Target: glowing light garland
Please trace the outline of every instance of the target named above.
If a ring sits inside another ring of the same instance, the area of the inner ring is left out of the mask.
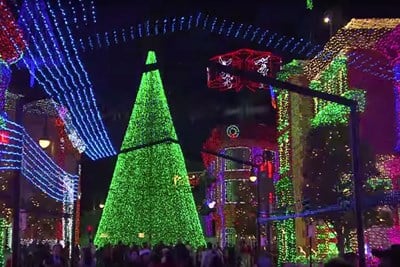
[[[84,141],[86,147],[85,151],[91,159],[96,159],[114,155],[115,151],[106,132],[98,110],[96,106],[92,85],[84,68],[78,56],[78,54],[66,16],[65,12],[58,0],[56,8],[47,3],[47,10],[45,3],[40,0],[34,1],[25,1],[21,9],[19,22],[28,38],[30,44],[22,61],[25,66],[46,91],[50,95],[54,96],[57,101],[66,107],[71,114],[72,123],[80,140]]]
[[[307,9],[312,10],[314,6],[313,4],[313,0],[306,0],[306,5]]]
[[[115,45],[146,37],[162,35],[178,32],[194,30],[198,29],[215,34],[238,39],[246,40],[259,45],[264,49],[273,50],[289,53],[299,56],[305,56],[309,57],[314,55],[321,49],[321,45],[316,45],[302,38],[298,39],[289,36],[281,35],[275,32],[255,26],[227,20],[199,12],[194,15],[184,16],[172,18],[157,19],[152,21],[148,20],[142,23],[119,30],[114,30],[110,32],[98,33],[91,35],[84,39],[78,39],[81,45],[80,49],[84,51]]]
[[[330,62],[328,66],[319,73],[315,79],[310,81],[309,87],[314,90],[321,91],[337,95],[341,95],[348,91],[348,87],[347,74],[348,71],[347,66],[347,57],[343,55],[340,55]],[[314,99],[315,103],[314,108],[314,112],[317,113],[327,105],[332,103],[327,101],[318,99]]]
[[[330,102],[332,103],[325,104],[327,105],[319,110],[319,111],[311,121],[311,126],[314,127],[343,124],[347,124],[349,120],[350,109],[347,107],[336,103]],[[350,90],[342,94],[342,96],[351,99],[358,101],[359,107],[359,112],[364,112],[366,103],[366,95],[365,91],[359,90]]]
[[[291,146],[290,141],[291,137],[290,124],[290,120],[289,116],[290,112],[290,96],[288,90],[277,90],[278,123],[277,128],[279,132],[278,141],[279,163],[279,172],[280,178],[275,185],[275,193],[277,197],[277,207],[289,210],[293,209],[295,204],[292,179],[291,178],[291,161],[290,154]],[[278,264],[282,264],[288,262],[295,262],[296,258],[296,235],[294,217],[289,217],[277,222],[276,221],[278,245]],[[295,60],[284,65],[281,72],[277,73],[277,80],[286,81],[290,78],[303,72],[303,67],[301,62]]]
[[[78,178],[76,175],[72,175],[66,172],[56,165],[52,160],[27,133],[23,127],[9,120],[6,120],[7,123],[5,129],[9,134],[9,143],[5,143],[1,144],[1,152],[2,156],[0,160],[0,170],[3,171],[20,169],[23,176],[39,189],[51,197],[61,202],[65,201],[65,194],[73,194],[72,198],[67,200],[67,202],[73,202],[77,196],[77,190]],[[69,186],[65,186],[67,182]]]
[[[0,254],[0,264],[4,266],[5,261],[5,257],[4,253],[5,249],[4,249],[6,245],[6,230],[8,226],[8,224],[5,218],[0,218],[0,247],[1,245]]]
[[[94,24],[97,22],[96,13],[96,8],[94,2],[94,0],[78,0],[80,1],[74,0],[76,1],[65,1],[66,9],[65,7],[67,17],[70,18],[69,23],[70,25],[74,25],[76,29],[89,26],[90,24]]]
[[[400,151],[400,56],[394,63],[393,72],[394,70],[394,89],[396,110],[397,136],[396,151]]]
[[[337,243],[336,234],[331,223],[324,223],[316,226],[316,240],[317,244],[316,249],[317,247],[316,254],[316,260],[320,262],[324,262],[332,258],[337,256],[339,253],[336,244]]]
[[[378,156],[377,157],[377,163],[376,163],[378,171],[382,174],[394,180],[400,175],[400,159],[398,156],[392,155],[380,155]]]
[[[5,110],[6,91],[8,87],[9,83],[11,79],[11,71],[9,67],[5,64],[1,62],[0,63],[0,113],[3,113]],[[0,119],[3,123],[0,122],[0,129],[4,122],[3,118],[2,114]]]
[[[25,45],[23,38],[22,33],[20,29],[16,23],[11,12],[8,8],[4,0],[0,0],[0,54],[0,63],[12,64],[19,60],[23,54],[23,52]]]
[[[173,124],[163,87],[159,71],[152,64],[156,63],[155,53],[150,50],[146,62],[151,69],[143,74],[133,110],[121,149],[123,152],[119,154],[110,188],[95,239],[95,244],[102,247],[110,243],[115,244],[121,241],[125,244],[140,243],[144,241],[156,244],[162,241],[166,244],[175,243],[179,240],[183,240],[195,247],[204,246],[205,242],[192,194],[182,152],[179,143],[164,143],[151,145],[151,143],[169,138],[177,140],[177,136]],[[141,148],[129,150],[139,145],[149,145]],[[173,177],[182,177],[175,184]]]

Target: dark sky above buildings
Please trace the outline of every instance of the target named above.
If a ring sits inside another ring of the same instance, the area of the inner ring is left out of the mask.
[[[195,161],[200,159],[199,149],[213,127],[219,124],[234,123],[241,119],[252,120],[262,123],[274,124],[274,112],[268,105],[268,96],[267,92],[253,93],[245,89],[241,93],[229,92],[220,92],[207,88],[205,66],[210,57],[242,48],[262,49],[248,42],[199,31],[191,31],[144,39],[110,47],[82,53],[82,59],[94,85],[96,97],[104,113],[105,121],[115,147],[119,149],[128,122],[139,84],[147,49],[156,49],[161,73],[175,126],[185,155],[191,155],[189,159]],[[248,23],[286,35],[298,38],[302,37],[315,43],[324,44],[329,36],[329,29],[322,21],[325,12],[333,13],[334,29],[338,29],[354,17],[360,18],[377,17],[400,17],[400,1],[362,1],[344,0],[338,1],[314,0],[314,10],[306,10],[305,0],[257,0],[237,1],[215,0],[191,1],[172,1],[152,0],[118,1],[96,0],[97,23],[79,33],[83,37],[92,33],[116,30],[143,22],[148,19],[155,19],[192,14],[199,11],[238,22]],[[82,185],[84,208],[88,208],[94,202],[104,202],[112,174],[116,158],[94,162],[84,161]],[[266,112],[258,116],[230,117],[221,115],[228,109],[254,105],[266,105]],[[281,55],[286,62],[292,59],[287,55]]]

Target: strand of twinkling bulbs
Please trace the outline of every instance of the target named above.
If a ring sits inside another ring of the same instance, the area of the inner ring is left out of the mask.
[[[31,70],[32,65],[38,72],[32,73],[31,71],[31,75],[36,75],[35,77],[39,84],[43,86],[50,95],[55,93],[56,97],[55,96],[56,100],[62,103],[63,102],[69,107],[72,107],[71,112],[74,113],[75,106],[70,103],[68,97],[63,101],[59,95],[58,95],[56,91],[49,91],[47,90],[52,89],[59,87],[57,88],[62,88],[62,85],[60,81],[62,77],[65,81],[65,76],[62,76],[60,71],[57,66],[59,64],[55,64],[56,68],[55,69],[59,74],[59,78],[55,76],[55,74],[49,69],[52,67],[47,65],[45,58],[40,50],[38,50],[39,55],[43,66],[45,67],[52,79],[47,79],[45,71],[41,69],[39,63],[34,58],[29,61],[24,56],[21,61]],[[82,118],[82,114],[77,110],[78,116],[73,116],[73,120],[74,124],[78,123],[77,121]],[[99,155],[97,154],[93,154],[94,152],[90,151],[86,151],[88,155],[94,157]],[[28,45],[26,50],[29,54],[33,54]],[[72,96],[75,105],[76,103],[75,99],[72,94]],[[35,42],[36,38],[32,38],[33,42]],[[100,153],[96,149],[95,153]],[[69,90],[69,94],[71,95],[71,90]],[[56,82],[53,83],[54,79]],[[51,60],[54,62],[54,59]],[[54,84],[57,83],[57,85]]]
[[[92,101],[90,101],[86,90],[83,90],[84,95],[89,106],[89,111],[91,112],[91,116],[94,120],[99,122],[101,129],[96,125],[99,132],[102,138],[105,142],[105,149],[107,153],[106,157],[107,156],[115,155],[115,151],[107,134],[103,123],[102,122],[100,114],[96,106],[95,96],[94,95],[92,86],[87,73],[84,68],[78,56],[78,52],[74,42],[70,28],[69,28],[64,9],[62,8],[60,0],[57,1],[60,12],[61,11],[62,15],[66,28],[68,32],[67,36],[68,36],[75,56],[75,60],[77,64],[78,64],[81,72],[77,71],[78,77],[80,79],[79,73],[83,73],[85,77],[84,81],[86,81],[86,85],[89,89],[88,90],[90,94]],[[48,8],[55,24],[57,25],[57,18],[54,13],[55,9],[50,6],[50,3],[47,3]],[[63,33],[56,27],[58,32],[61,39],[63,38]],[[81,82],[83,88],[85,88],[84,84]],[[96,144],[99,141],[94,140]],[[73,68],[75,64],[71,64]],[[65,51],[68,52],[68,49]],[[89,105],[92,104],[92,107]],[[96,111],[94,114],[94,110]]]
[[[110,42],[110,33],[106,32],[88,36],[86,41],[82,38],[79,39],[80,47],[81,51],[93,50],[97,48],[108,47],[112,45],[116,45],[137,39],[164,34],[174,33],[180,31],[188,31],[193,28],[197,28],[221,35],[225,34],[226,37],[232,37],[256,42],[260,45],[265,44],[265,48],[272,48],[284,52],[288,52],[297,56],[309,58],[313,56],[319,57],[323,57],[327,61],[333,60],[334,54],[327,54],[317,53],[321,48],[321,46],[302,39],[297,40],[293,37],[289,37],[284,35],[280,36],[276,33],[266,30],[259,36],[262,31],[260,27],[234,22],[205,15],[200,12],[195,16],[183,16],[179,19],[175,18],[172,19],[166,18],[162,21],[162,27],[159,20],[152,21],[148,20],[144,23],[140,23],[135,27],[130,25],[129,30],[130,35],[127,34],[128,31],[124,28],[118,31],[114,29],[111,33],[113,38]],[[361,63],[359,59],[363,56],[356,57],[349,59],[349,65],[364,72],[382,79],[393,80],[391,69],[383,69],[383,73],[377,72],[372,68],[379,66],[379,62],[370,57],[364,58]],[[193,22],[193,17],[196,17],[195,22]],[[351,55],[357,55],[353,51]]]
[[[52,33],[49,23],[50,18],[45,14],[40,5],[42,2],[34,1],[35,7],[27,6],[26,2],[22,8],[20,19],[25,29],[30,36],[40,57],[39,63],[32,50],[28,46],[27,51],[31,58],[30,62],[24,56],[23,61],[26,67],[30,70],[32,75],[37,74],[33,71],[37,70],[40,73],[35,78],[44,88],[47,92],[56,97],[58,101],[66,105],[72,114],[74,126],[78,131],[79,135],[84,139],[89,157],[95,159],[116,154],[107,135],[95,103],[92,87],[87,74],[84,70],[82,64],[79,59],[68,26],[68,22],[64,21],[71,42],[69,47],[63,37],[54,9],[50,9],[50,13],[56,29],[66,54],[65,56],[55,45],[56,38]],[[39,25],[47,29],[44,34],[48,33],[48,36],[44,36]],[[63,17],[65,15],[59,1],[58,6]],[[34,30],[30,30],[29,20],[33,21]],[[41,40],[37,40],[33,33],[37,33],[41,36]],[[83,88],[88,88],[91,99],[88,97],[86,90],[78,90]],[[48,57],[44,57],[41,51],[44,47]],[[77,88],[74,95],[71,92],[70,87]],[[35,17],[31,10],[35,10],[39,16]],[[67,64],[60,65],[65,71],[61,71],[58,62]],[[77,79],[81,87],[74,87]],[[62,93],[60,97],[60,92],[55,91],[55,88],[60,88]],[[48,45],[45,41],[52,41],[52,45]],[[72,47],[72,55],[69,54],[70,47]],[[83,123],[86,117],[89,123]],[[48,66],[49,58],[52,64]],[[88,130],[86,124],[92,129]],[[33,64],[35,70],[31,69]],[[82,72],[85,77],[81,77]],[[66,77],[69,77],[68,82]],[[79,107],[83,104],[82,108]]]
[[[146,37],[185,31],[193,29],[200,29],[228,37],[233,37],[239,39],[248,40],[251,42],[256,42],[260,45],[265,45],[266,48],[273,48],[285,52],[291,53],[301,57],[310,57],[316,54],[322,47],[302,38],[297,39],[289,36],[281,35],[275,32],[251,25],[230,21],[198,12],[195,16],[191,15],[178,18],[164,18],[161,23],[157,20],[152,21],[148,20],[135,26],[130,26],[129,29],[113,30],[111,33],[107,32],[90,35],[86,39],[80,38],[79,41],[81,51],[91,50],[95,50],[95,45],[99,48],[106,47],[129,41]],[[114,38],[110,40],[110,35]]]

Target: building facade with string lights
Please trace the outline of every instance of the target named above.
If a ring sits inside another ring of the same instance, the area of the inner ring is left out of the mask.
[[[257,205],[274,205],[274,196],[272,186],[272,180],[276,177],[275,168],[278,161],[277,157],[276,134],[274,128],[261,124],[238,124],[236,125],[225,125],[214,128],[210,136],[204,144],[204,150],[216,152],[243,162],[238,162],[206,153],[202,153],[204,163],[210,176],[215,177],[215,181],[207,188],[207,203],[212,203],[213,212],[204,217],[206,237],[215,236],[218,244],[223,247],[236,245],[243,241],[252,246],[256,244],[257,226],[256,222],[258,209]],[[250,179],[255,170],[249,163],[256,165],[264,163],[263,159],[267,164],[267,177],[258,177],[258,181]],[[265,189],[258,191],[256,187],[260,185],[261,180],[271,180],[269,191]],[[268,155],[268,159],[263,155]]]
[[[307,61],[296,60],[284,65],[282,70],[278,75],[279,80],[287,81],[300,86],[307,86],[312,89],[338,95],[358,101],[360,118],[360,139],[362,143],[367,143],[373,153],[378,174],[367,179],[366,186],[373,188],[384,186],[386,191],[397,191],[399,187],[398,181],[400,173],[398,167],[399,133],[399,59],[400,51],[398,45],[400,34],[400,19],[352,19],[349,23],[334,34],[317,56]],[[349,113],[337,105],[297,95],[281,89],[277,99],[278,113],[278,141],[281,177],[277,184],[278,195],[293,195],[293,197],[284,197],[278,200],[281,206],[294,206],[297,213],[301,213],[304,208],[302,204],[305,182],[311,180],[304,171],[304,157],[308,157],[305,142],[307,134],[315,127],[336,127],[349,124]],[[277,233],[279,254],[279,262],[296,262],[296,249],[309,247],[306,221],[302,219],[278,221]],[[377,214],[391,213],[391,218],[381,218],[382,225],[372,225],[373,221],[365,221],[365,235],[368,249],[372,248],[381,249],[399,241],[399,218],[397,208],[388,210],[381,206],[376,206]],[[332,255],[338,241],[332,225],[318,224],[312,239],[315,259],[323,260]],[[354,251],[357,246],[353,233],[348,237],[352,244],[348,249]],[[335,133],[330,133],[330,138],[335,138]],[[393,227],[384,226],[393,223]]]

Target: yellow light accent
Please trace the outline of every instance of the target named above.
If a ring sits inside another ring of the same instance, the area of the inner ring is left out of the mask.
[[[45,149],[49,147],[51,143],[52,142],[48,139],[43,139],[45,138],[39,140],[39,144],[42,149]]]

